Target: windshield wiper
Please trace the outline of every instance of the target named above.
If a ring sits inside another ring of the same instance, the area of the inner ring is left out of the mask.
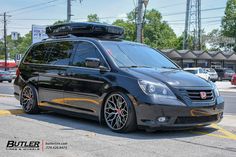
[[[133,65],[131,66],[120,66],[120,68],[151,68],[153,67],[145,66],[141,66]]]
[[[160,68],[169,69],[175,69],[180,70],[180,68],[174,67],[164,67],[166,66]]]

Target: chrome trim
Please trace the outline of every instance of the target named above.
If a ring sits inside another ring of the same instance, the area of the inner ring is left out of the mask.
[[[99,81],[86,79],[77,78],[62,76],[58,76],[57,74],[47,73],[39,73],[40,76],[51,77],[61,78],[66,79],[74,80],[79,81],[89,82],[98,83],[105,83],[103,81]]]

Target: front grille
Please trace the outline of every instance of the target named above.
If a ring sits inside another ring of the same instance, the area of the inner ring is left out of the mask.
[[[217,115],[212,115],[210,116],[202,116],[196,117],[198,116],[194,117],[177,117],[176,122],[175,120],[175,124],[194,124],[198,123],[213,122],[218,120],[217,116],[218,117]]]
[[[188,96],[192,101],[198,101],[209,100],[213,100],[214,98],[213,91],[211,90],[187,90]],[[200,92],[206,92],[206,98],[205,99],[201,98]]]

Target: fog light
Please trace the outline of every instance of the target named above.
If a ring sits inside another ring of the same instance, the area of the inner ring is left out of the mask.
[[[160,117],[157,119],[159,120],[157,121],[162,123],[167,121],[169,119],[166,117]]]

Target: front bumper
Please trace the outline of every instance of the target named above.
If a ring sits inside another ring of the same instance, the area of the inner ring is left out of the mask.
[[[220,122],[223,117],[224,102],[222,97],[218,97],[216,100],[214,105],[208,106],[180,106],[153,104],[140,104],[136,106],[136,110],[137,122],[138,126],[148,128],[164,129],[173,128],[188,128],[209,125],[213,123],[217,123]],[[166,117],[167,120],[164,122],[159,122],[158,119],[160,117]]]

